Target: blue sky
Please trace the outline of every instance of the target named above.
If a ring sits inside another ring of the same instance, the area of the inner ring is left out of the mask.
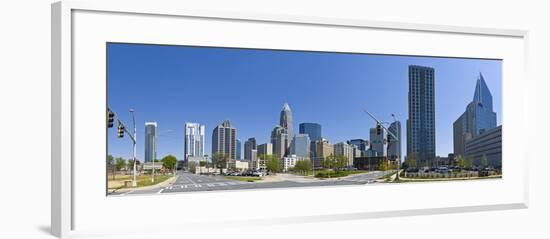
[[[279,121],[279,115],[284,103],[288,102],[293,112],[293,125],[296,131],[300,122],[316,122],[322,124],[322,135],[333,144],[355,138],[369,138],[369,129],[376,124],[362,111],[367,109],[383,121],[390,121],[393,112],[402,123],[402,153],[406,153],[406,132],[408,80],[408,66],[412,64],[435,67],[436,143],[436,154],[444,156],[453,151],[452,143],[452,124],[464,111],[466,106],[473,98],[477,76],[482,73],[493,96],[494,110],[497,114],[497,124],[501,125],[501,60],[494,60],[335,53],[219,48],[108,43],[108,104],[121,120],[128,124],[132,121],[127,109],[135,108],[138,138],[137,151],[138,159],[143,159],[145,121],[156,121],[158,125],[158,159],[170,153],[181,159],[183,154],[184,122],[197,122],[206,125],[206,153],[211,154],[211,131],[226,118],[237,128],[237,136],[243,142],[250,137],[255,137],[259,144],[268,142],[271,130]],[[116,128],[108,129],[108,150],[111,155],[131,158],[131,144],[129,139],[116,139]]]

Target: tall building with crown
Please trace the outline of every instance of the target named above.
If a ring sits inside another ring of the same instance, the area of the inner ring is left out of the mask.
[[[480,73],[477,80],[473,99],[467,106],[465,111],[453,124],[453,139],[454,155],[465,155],[465,142],[480,135],[489,130],[497,127],[496,118],[496,114],[493,110],[493,100],[492,95],[488,87],[482,74]]]

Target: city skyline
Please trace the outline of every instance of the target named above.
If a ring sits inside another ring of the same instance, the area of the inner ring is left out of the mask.
[[[409,64],[426,65],[435,68],[436,134],[436,154],[443,156],[453,152],[453,123],[463,112],[465,107],[472,99],[471,93],[478,74],[483,73],[493,94],[495,110],[497,114],[497,124],[501,126],[500,61],[492,60],[353,54],[191,47],[109,44],[109,105],[122,119],[128,122],[127,108],[135,108],[137,123],[148,121],[158,121],[158,158],[171,153],[180,159],[183,154],[183,135],[178,135],[185,122],[196,122],[206,126],[206,135],[210,135],[215,126],[227,119],[238,129],[237,138],[242,141],[254,137],[259,145],[270,142],[270,132],[277,123],[282,104],[288,102],[293,111],[291,128],[298,128],[299,124],[307,122],[318,123],[323,127],[322,136],[334,144],[354,139],[370,139],[369,131],[375,124],[362,111],[364,107],[386,121],[392,120],[390,114],[395,113],[402,125],[407,119],[407,72]],[[109,134],[109,153],[129,159],[128,142],[119,142]],[[121,91],[125,87],[140,91],[155,89],[151,97],[142,97]],[[258,70],[266,70],[266,66],[277,66],[279,71],[259,77]],[[138,159],[143,160],[139,148],[143,146],[143,133],[138,128]],[[406,130],[402,129],[401,152],[406,152],[405,146]],[[247,96],[248,105],[239,100],[232,96]],[[206,149],[210,149],[212,144],[210,138],[206,137]],[[186,100],[192,100],[193,107],[186,108]],[[195,57],[199,63],[188,61],[189,57]],[[255,89],[261,92],[253,94],[246,90]],[[348,81],[340,82],[339,77],[345,76]],[[216,110],[216,114],[204,112],[209,109]],[[279,91],[275,90],[274,86],[285,86]],[[193,73],[181,73],[182,68]],[[223,88],[234,90],[233,95],[229,90],[224,92]],[[259,64],[259,69],[250,69]],[[147,84],[149,88],[139,89]],[[214,106],[217,101],[220,107]]]

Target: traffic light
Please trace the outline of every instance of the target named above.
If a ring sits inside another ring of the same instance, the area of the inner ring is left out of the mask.
[[[124,126],[122,123],[118,122],[118,138],[123,138],[124,136],[125,127]]]
[[[107,113],[108,117],[107,122],[108,128],[112,128],[114,124],[114,115],[115,117],[114,111],[113,113],[110,109],[106,110],[108,111]]]
[[[380,135],[381,133],[381,128],[380,124],[377,124],[376,129],[376,135]]]

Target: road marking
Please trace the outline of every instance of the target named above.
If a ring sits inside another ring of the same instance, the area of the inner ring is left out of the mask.
[[[222,183],[218,183],[219,186],[226,186],[228,184]]]
[[[165,190],[163,189],[159,190],[157,193],[159,194],[163,192]]]
[[[193,181],[193,180],[188,177],[184,175],[182,175],[182,176],[195,185],[197,185],[197,183]]]
[[[211,184],[207,184],[208,187],[214,187],[216,185]]]
[[[194,184],[194,186],[197,188],[202,186],[199,184]]]

